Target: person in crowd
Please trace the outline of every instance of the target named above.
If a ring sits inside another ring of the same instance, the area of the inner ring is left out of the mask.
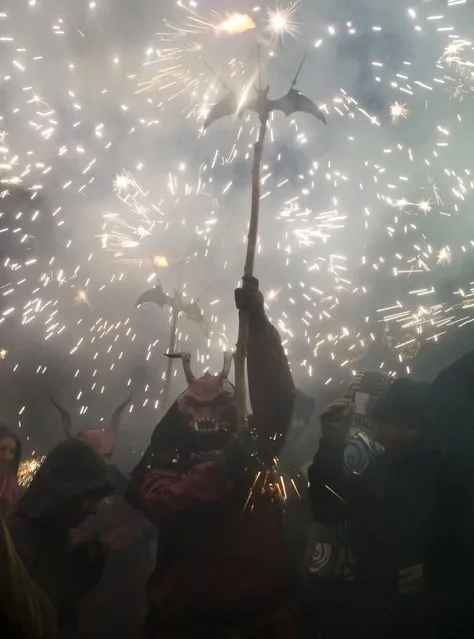
[[[443,453],[436,494],[436,529],[437,535],[432,556],[426,571],[437,597],[437,619],[442,639],[464,639],[472,636],[474,619],[474,521],[474,350],[460,357],[454,364],[441,371],[430,387],[430,402],[436,422],[438,436],[442,443]]]
[[[321,635],[329,639],[349,636],[372,637],[431,637],[433,612],[430,608],[431,600],[424,581],[425,563],[429,558],[434,543],[435,491],[439,460],[438,448],[428,441],[429,422],[426,385],[400,378],[377,401],[373,409],[373,438],[384,446],[385,452],[371,462],[362,475],[344,469],[344,449],[350,423],[351,401],[343,399],[330,405],[321,416],[322,439],[309,474],[309,496],[314,518],[342,531],[339,538],[316,544],[311,553],[311,571],[307,593],[312,603]]]
[[[107,558],[100,581],[95,589],[79,604],[79,626],[81,636],[91,639],[112,639],[118,636],[122,639],[135,639],[141,628],[146,612],[146,584],[152,569],[152,559],[156,542],[156,530],[145,517],[126,502],[124,497],[128,483],[126,476],[118,469],[115,453],[122,413],[131,401],[130,396],[115,409],[106,429],[88,428],[77,433],[77,439],[87,444],[100,456],[107,468],[108,478],[114,486],[114,490],[101,504],[100,508],[83,522],[76,533],[83,539],[98,538],[107,549]],[[71,414],[53,398],[52,402],[60,414],[64,432],[67,439],[73,439]]]
[[[121,495],[126,493],[128,482],[126,477],[120,471],[117,466],[116,461],[115,454],[119,433],[120,424],[123,412],[130,403],[132,398],[129,396],[115,409],[110,419],[110,422],[105,429],[94,427],[84,429],[75,436],[93,448],[98,455],[102,458],[108,469],[109,478],[113,483],[115,487],[115,493]],[[70,412],[65,408],[52,396],[51,401],[59,413],[63,429],[66,439],[72,439],[75,437],[72,431],[72,418]]]
[[[5,521],[0,514],[0,626],[2,637],[10,639],[57,639],[57,620],[54,607],[41,589],[31,580],[16,550]]]
[[[289,590],[291,571],[282,535],[282,507],[269,487],[265,490],[263,481],[281,447],[291,419],[295,391],[287,360],[277,332],[266,317],[263,299],[256,280],[246,277],[243,288],[236,290],[236,302],[239,310],[248,314],[249,328],[247,372],[253,416],[251,432],[237,433],[235,389],[228,379],[232,356],[226,353],[222,372],[215,376],[208,373],[197,379],[192,372],[189,354],[181,354],[188,387],[178,398],[155,429],[149,448],[132,475],[129,497],[134,504],[138,499],[147,517],[159,527],[160,539],[156,568],[149,582],[149,611],[143,637],[154,639],[214,638],[221,637],[298,639],[304,636],[299,617],[293,607]]]
[[[17,476],[21,458],[21,443],[17,435],[9,427],[4,424],[0,424],[0,514],[8,518],[13,514],[21,494],[20,488],[18,483]]]
[[[74,538],[73,532],[81,523],[113,489],[107,477],[107,468],[91,447],[77,440],[62,442],[51,451],[37,472],[18,505],[17,511],[9,526],[18,552],[30,576],[44,591],[56,608],[61,638],[75,637],[78,601],[89,593],[99,582],[105,560],[104,549],[98,540],[78,535]]]

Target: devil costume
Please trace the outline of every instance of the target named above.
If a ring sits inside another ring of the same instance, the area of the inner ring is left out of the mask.
[[[110,493],[112,486],[108,481],[105,465],[87,445],[77,440],[59,443],[48,455],[21,499],[10,525],[11,533],[18,552],[30,576],[45,592],[57,611],[61,637],[74,636],[78,600],[86,596],[98,584],[105,562],[104,550],[96,540],[85,540],[74,545],[70,537],[70,529],[81,522],[86,516],[89,506],[98,502]]]
[[[124,639],[136,639],[146,613],[146,583],[152,569],[153,548],[156,544],[156,529],[139,512],[123,499],[129,482],[116,466],[115,453],[122,413],[131,400],[130,396],[115,409],[106,429],[90,428],[80,431],[76,438],[90,446],[106,463],[108,479],[114,486],[114,492],[100,503],[95,514],[87,518],[75,533],[78,539],[99,539],[108,552],[101,578],[93,592],[81,602],[79,609],[79,622],[80,636],[89,639],[109,639],[117,637]],[[52,401],[60,414],[66,439],[74,439],[72,432],[72,420],[69,412],[54,400]]]
[[[111,417],[109,425],[105,430],[98,428],[88,428],[79,432],[76,437],[93,448],[98,455],[104,460],[108,468],[109,480],[114,484],[117,494],[124,495],[127,488],[127,479],[118,469],[115,463],[115,450],[118,438],[120,423],[123,411],[131,401],[131,397],[129,397],[115,409]],[[71,414],[60,404],[53,398],[50,399],[60,415],[63,429],[66,439],[74,439]]]
[[[249,314],[248,376],[255,437],[236,436],[236,409],[233,385],[227,380],[232,357],[226,357],[223,371],[215,377],[208,373],[197,379],[191,371],[189,354],[184,354],[183,361],[188,387],[178,398],[155,429],[149,448],[132,476],[130,498],[139,500],[146,515],[159,527],[160,536],[156,568],[148,587],[149,611],[144,637],[166,639],[231,637],[288,639],[302,637],[301,631],[289,601],[289,566],[283,541],[281,508],[269,492],[255,494],[250,506],[246,501],[258,471],[255,460],[257,456],[268,468],[279,452],[291,418],[294,395],[294,385],[278,333],[265,316],[262,296],[256,285],[256,280],[252,280],[236,291],[237,306]],[[243,439],[252,444],[253,455],[249,453]]]

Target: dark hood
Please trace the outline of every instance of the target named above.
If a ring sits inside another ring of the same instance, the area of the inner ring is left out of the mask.
[[[432,408],[432,414],[440,440],[444,446],[450,447],[457,444],[468,433],[474,430],[474,351],[471,351],[460,358],[453,364],[442,371],[433,382],[429,390],[430,404]]]
[[[6,437],[12,438],[16,443],[16,447],[15,456],[13,462],[13,467],[16,474],[19,468],[20,463],[22,454],[22,445],[17,433],[5,424],[0,423],[0,440]]]
[[[58,444],[49,454],[39,469],[18,505],[17,514],[30,519],[52,518],[57,515],[61,507],[74,497],[93,495],[100,499],[108,495],[113,489],[113,485],[109,479],[106,465],[87,444],[77,440],[70,440]]]

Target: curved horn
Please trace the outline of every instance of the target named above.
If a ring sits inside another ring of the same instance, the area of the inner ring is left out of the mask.
[[[127,399],[116,408],[112,415],[109,426],[109,430],[112,435],[117,439],[121,417],[124,410],[131,401],[133,396],[131,394]]]
[[[224,351],[223,358],[224,358],[222,371],[221,372],[221,376],[226,379],[227,379],[232,365],[233,357],[233,352],[229,350],[228,351]]]
[[[184,374],[185,372],[185,377],[189,386],[196,379],[191,369],[191,353],[187,352],[182,352],[180,353],[166,353],[165,356],[169,358],[178,359],[182,359]]]
[[[70,413],[57,402],[54,397],[51,397],[51,401],[54,406],[58,411],[60,415],[62,424],[66,439],[74,439],[72,432],[72,421]]]

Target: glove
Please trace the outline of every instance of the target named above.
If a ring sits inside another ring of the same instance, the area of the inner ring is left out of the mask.
[[[350,427],[352,412],[352,404],[349,399],[344,397],[331,403],[323,412],[320,417],[321,430],[323,439],[331,443],[343,443],[346,439]]]
[[[251,316],[265,316],[264,305],[264,298],[259,288],[259,283],[257,279],[253,277],[245,276],[241,279],[243,283],[242,287],[235,290],[235,302],[238,310],[246,312]]]
[[[224,468],[230,475],[233,478],[241,477],[246,472],[252,473],[257,471],[259,463],[256,447],[256,441],[253,435],[246,431],[234,434],[231,439],[224,452],[221,462]]]

